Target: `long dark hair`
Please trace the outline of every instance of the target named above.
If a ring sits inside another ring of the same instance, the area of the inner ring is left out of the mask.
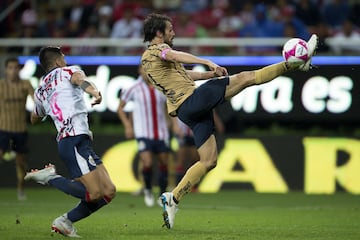
[[[144,21],[143,29],[144,37],[144,42],[147,42],[152,40],[155,38],[157,31],[159,31],[164,34],[165,33],[166,23],[167,21],[170,22],[172,21],[171,18],[165,15],[158,14],[154,13],[152,13],[148,15]]]

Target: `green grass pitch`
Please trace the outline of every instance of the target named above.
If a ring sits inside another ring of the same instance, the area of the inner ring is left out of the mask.
[[[286,194],[258,194],[251,191],[223,191],[216,194],[207,194],[191,193],[184,197],[177,215],[174,228],[170,230],[162,227],[161,207],[148,208],[144,206],[142,197],[135,197],[127,193],[119,193],[112,203],[89,217],[75,224],[79,234],[85,239],[124,239],[128,240],[135,239],[149,240],[156,239],[204,239],[209,240],[222,239],[226,240],[239,239],[263,240],[268,239],[327,239],[339,239],[343,240],[360,239],[360,196],[351,195],[346,193],[338,193],[334,195],[306,195],[300,192],[293,192]],[[8,240],[13,239],[64,239],[61,235],[50,233],[50,225],[54,219],[76,205],[77,200],[49,187],[27,189],[28,200],[24,201],[17,201],[15,189],[0,189],[0,239]]]

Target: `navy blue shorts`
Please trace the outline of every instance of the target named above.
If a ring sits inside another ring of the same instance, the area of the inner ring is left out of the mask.
[[[1,131],[0,129],[0,149],[4,152],[11,150],[13,150],[18,153],[22,153],[24,154],[28,152],[28,145],[27,147],[28,136],[27,132],[15,133],[16,132]]]
[[[157,153],[170,152],[170,150],[169,143],[163,140],[156,140],[145,138],[137,138],[138,148],[138,152],[150,151],[151,152],[157,154]]]
[[[220,77],[218,78],[211,79],[197,88],[192,95],[185,100],[177,110],[178,117],[186,124],[190,127],[193,132],[196,147],[200,148],[205,141],[213,134],[215,130],[214,123],[213,114],[212,110],[218,105],[225,101],[224,95],[225,96],[226,87],[229,83],[229,77]]]
[[[91,171],[96,169],[96,166],[102,164],[101,159],[97,156],[93,150],[91,145],[92,141],[90,139],[88,135],[82,134],[84,135],[72,136],[64,138],[58,142],[58,148],[59,154],[61,158],[64,162],[70,174],[71,178],[78,178],[90,172]]]

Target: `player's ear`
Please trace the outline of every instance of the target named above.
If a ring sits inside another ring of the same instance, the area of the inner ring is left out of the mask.
[[[163,34],[164,35],[161,31],[157,30],[156,32],[156,36],[160,38],[163,38]]]
[[[55,59],[55,63],[57,67],[62,67],[62,62],[60,57],[58,57]]]

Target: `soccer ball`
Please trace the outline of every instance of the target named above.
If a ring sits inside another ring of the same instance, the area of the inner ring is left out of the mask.
[[[282,53],[284,60],[288,62],[305,63],[309,59],[307,42],[299,38],[292,38],[285,43],[283,47]]]

